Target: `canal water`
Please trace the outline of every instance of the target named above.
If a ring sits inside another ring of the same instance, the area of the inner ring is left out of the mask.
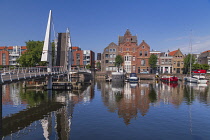
[[[82,90],[74,91],[45,91],[38,89],[24,89],[22,83],[18,83],[3,85],[2,90],[2,128],[3,140],[29,140],[77,140],[161,140],[210,140],[210,90],[209,85],[187,84],[182,83],[174,84],[168,84],[160,82],[149,81],[145,81],[141,83],[109,83],[102,81],[94,81],[90,85],[86,85]]]

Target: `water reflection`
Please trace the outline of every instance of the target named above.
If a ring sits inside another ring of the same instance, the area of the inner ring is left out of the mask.
[[[97,81],[96,88],[99,90],[95,91],[95,84],[94,82],[90,85],[84,86],[83,90],[67,91],[53,91],[31,90],[27,90],[23,88],[21,83],[9,84],[2,87],[3,92],[2,96],[3,122],[2,126],[4,139],[31,139],[31,135],[35,139],[70,139],[70,132],[76,127],[72,128],[72,120],[75,109],[75,105],[79,103],[81,105],[89,105],[97,99],[97,107],[101,106],[99,102],[102,97],[103,104],[103,108],[105,104],[105,110],[108,110],[108,114],[116,113],[120,119],[123,119],[125,126],[132,125],[131,120],[138,119],[141,117],[149,116],[148,114],[156,107],[161,108],[163,105],[172,107],[178,109],[183,105],[192,105],[196,102],[200,102],[206,106],[210,106],[210,89],[208,85],[190,84],[185,84],[181,83],[175,84],[170,84],[159,82],[130,83],[118,82],[106,83],[108,82]],[[97,119],[97,114],[94,109],[84,117],[85,121],[88,117],[93,116]],[[95,98],[95,92],[98,93],[99,98]],[[93,127],[94,129],[94,122],[90,122]],[[98,111],[103,110],[101,107]],[[102,126],[104,122],[100,122]]]
[[[30,135],[35,133],[42,128],[43,132],[41,135],[39,133],[34,135],[34,139],[43,139],[43,137],[46,139],[56,138],[59,139],[69,139],[70,135],[72,114],[73,114],[74,106],[81,101],[85,103],[89,102],[93,99],[94,95],[94,85],[86,86],[83,91],[53,91],[49,90],[47,91],[27,90],[22,87],[22,83],[16,83],[8,85],[3,85],[2,105],[3,111],[2,127],[3,131],[3,139],[14,139],[23,137],[25,139],[31,139]],[[22,108],[16,106],[24,106]],[[15,110],[11,109],[15,107]]]
[[[206,85],[195,85],[191,86],[180,83],[178,84],[158,83],[159,82],[153,83],[140,83],[142,84],[136,83],[113,83],[101,82],[97,84],[101,89],[104,104],[107,106],[109,112],[118,113],[119,118],[123,118],[125,124],[129,126],[131,119],[137,118],[139,114],[143,116],[147,115],[151,106],[158,106],[162,103],[167,104],[171,104],[177,108],[185,101],[189,104],[193,102],[196,99],[208,105],[209,105],[210,101],[209,87]],[[190,90],[191,87],[191,92]]]

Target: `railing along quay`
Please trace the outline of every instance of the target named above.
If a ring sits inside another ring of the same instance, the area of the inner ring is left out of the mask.
[[[51,72],[47,72],[47,68],[45,67],[28,67],[24,68],[23,67],[19,68],[16,68],[12,69],[8,68],[4,68],[0,70],[0,84],[3,84],[9,82],[17,81],[25,79],[29,79],[38,77],[42,77],[55,75],[62,74],[66,74],[66,72],[63,67],[53,67]]]

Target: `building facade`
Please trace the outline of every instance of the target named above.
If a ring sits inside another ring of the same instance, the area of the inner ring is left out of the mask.
[[[149,67],[150,47],[144,40],[138,45],[138,43],[137,36],[133,36],[128,29],[127,29],[124,35],[125,36],[119,36],[118,41],[118,45],[112,42],[104,50],[102,56],[102,71],[116,71],[116,68],[114,64],[115,62],[115,58],[118,54],[122,56],[124,60],[124,62],[122,65],[123,69],[128,73],[133,73],[131,72],[140,73],[148,73],[150,68]]]
[[[162,52],[160,55],[159,62],[160,66],[159,64],[160,68],[160,71],[159,72],[163,74],[163,73],[167,74],[168,73],[172,74],[172,69],[173,71],[172,67],[173,69],[172,62],[173,57],[169,55],[169,51],[167,52]]]
[[[210,50],[209,50],[202,52],[198,58],[198,63],[201,64],[208,64],[210,67]]]
[[[17,60],[21,55],[22,54],[27,50],[26,46],[12,46],[6,47],[8,46],[3,46],[1,47],[0,48],[0,65],[5,66],[9,66],[7,65],[13,66],[20,65],[17,62]]]
[[[176,74],[182,74],[183,73],[184,63],[184,56],[180,50],[180,49],[173,51],[168,54],[173,57],[172,60],[172,65],[173,69],[172,73],[174,74],[178,73]]]
[[[90,65],[91,68],[95,68],[95,53],[93,51],[89,50],[82,50],[79,48],[74,48],[72,52],[73,56],[73,62],[72,66],[75,67],[87,67],[85,66]]]
[[[156,70],[158,72],[160,72],[160,63],[161,51],[151,50],[150,53],[151,56],[152,54],[156,55],[157,59],[157,60],[156,67],[157,65]]]
[[[117,70],[115,66],[115,59],[118,54],[118,46],[114,43],[113,42],[111,43],[105,48],[103,53],[102,56],[101,64],[102,66],[102,71],[115,71]]]

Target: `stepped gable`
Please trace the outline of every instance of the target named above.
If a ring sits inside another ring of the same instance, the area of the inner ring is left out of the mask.
[[[119,44],[124,43],[125,43],[127,38],[129,38],[131,43],[137,43],[137,36],[132,36],[131,31],[130,33],[129,29],[127,29],[124,35],[125,36],[119,36],[119,41],[118,39]]]

